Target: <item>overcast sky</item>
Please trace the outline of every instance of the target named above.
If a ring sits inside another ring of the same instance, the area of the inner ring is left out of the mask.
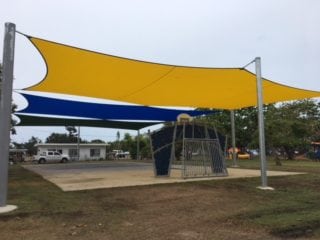
[[[320,0],[224,0],[218,1],[210,0],[103,0],[57,0],[53,1],[33,0],[2,0],[0,12],[0,39],[3,39],[4,22],[14,22],[18,31],[34,36],[79,47],[124,57],[154,62],[179,65],[214,67],[242,67],[259,55],[262,59],[262,71],[263,77],[291,86],[320,91],[320,69],[319,65],[320,53]],[[14,88],[18,90],[40,81],[45,73],[45,66],[36,50],[23,36],[17,34],[15,59]],[[32,136],[36,136],[44,140],[52,131],[65,132],[64,128],[45,128],[17,127],[18,134],[11,138],[15,141],[26,141]],[[98,138],[110,141],[116,138],[116,130],[89,128],[82,128],[82,137],[87,140]],[[23,107],[23,99],[15,92],[13,100]],[[0,52],[2,57],[2,46]],[[247,68],[253,71],[252,67]]]

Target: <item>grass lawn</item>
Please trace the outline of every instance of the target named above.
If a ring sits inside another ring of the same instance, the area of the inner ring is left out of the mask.
[[[268,166],[268,170],[283,171],[294,171],[301,172],[316,173],[320,173],[320,162],[317,162],[309,160],[281,160],[281,162],[282,166],[277,166],[274,159],[273,160],[272,158],[267,160]],[[240,167],[240,168],[255,169],[260,169],[260,161],[257,157],[251,160],[244,159],[238,160],[237,160]],[[227,159],[227,166],[232,166],[233,164],[232,160]]]
[[[263,191],[256,188],[260,183],[260,178],[236,179],[213,181],[192,182],[179,184],[170,184],[70,192],[63,192],[54,185],[35,174],[24,169],[20,165],[10,166],[9,177],[9,198],[8,203],[18,205],[19,209],[13,212],[0,215],[0,239],[111,239],[216,239],[280,239],[287,238],[320,239],[320,163],[305,161],[283,161],[283,166],[275,166],[274,162],[270,161],[269,170],[284,170],[309,172],[309,174],[269,178],[269,185],[275,188],[275,191]],[[239,160],[240,167],[257,168],[259,164],[259,160]]]

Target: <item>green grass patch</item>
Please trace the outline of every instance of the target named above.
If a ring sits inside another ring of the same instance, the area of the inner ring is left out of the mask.
[[[108,234],[108,239],[144,239],[147,230],[150,239],[162,239],[155,237],[165,233],[163,239],[173,236],[178,229],[183,229],[186,225],[188,230],[201,231],[208,233],[208,239],[212,239],[215,233],[212,229],[220,223],[223,227],[228,227],[229,222],[240,231],[248,232],[247,230],[267,232],[272,237],[290,238],[305,237],[316,239],[320,238],[320,169],[320,163],[303,161],[285,161],[282,166],[276,166],[273,161],[269,163],[269,169],[280,170],[288,169],[298,172],[309,172],[308,174],[276,177],[269,177],[269,185],[275,188],[275,191],[263,191],[256,188],[260,183],[260,178],[232,179],[226,180],[191,182],[179,184],[164,184],[160,185],[68,192],[64,192],[50,182],[18,165],[10,166],[9,177],[9,190],[8,203],[18,205],[18,210],[0,216],[0,230],[7,234],[8,239],[12,238],[11,233],[26,228],[26,224],[30,221],[30,228],[35,224],[59,232],[62,239],[77,231],[82,234],[78,239],[88,239],[94,233],[97,240]],[[239,160],[240,166],[244,168],[259,168],[259,160]],[[33,235],[30,239],[40,237]],[[71,226],[66,231],[65,226]]]
[[[276,191],[257,191],[257,194],[261,196],[263,200],[260,200],[254,203],[254,207],[248,211],[234,216],[236,219],[255,225],[266,227],[274,235],[286,238],[305,237],[317,234],[320,229],[320,206],[319,202],[320,196],[320,186],[319,188],[320,178],[318,175],[306,174],[307,175],[302,175],[283,177],[278,177],[270,178],[270,185],[275,187]]]
[[[318,162],[310,160],[281,160],[281,166],[278,166],[273,158],[269,157],[268,159],[267,157],[267,166],[268,170],[283,171],[303,172],[314,173],[320,173],[320,162]],[[255,159],[247,160],[248,159],[243,160],[241,159],[237,160],[238,164],[240,168],[253,169],[260,169],[260,159],[258,158],[253,158]],[[229,167],[233,165],[233,161],[228,159],[225,161],[227,162],[227,166]]]

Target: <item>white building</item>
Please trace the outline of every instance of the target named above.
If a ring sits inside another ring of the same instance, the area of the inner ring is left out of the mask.
[[[81,143],[80,145],[79,143],[80,160],[99,160],[106,159],[106,146],[109,144],[101,143]],[[56,151],[69,156],[71,160],[78,160],[78,144],[76,143],[40,143],[36,145],[38,149],[38,154],[40,154],[45,151]]]

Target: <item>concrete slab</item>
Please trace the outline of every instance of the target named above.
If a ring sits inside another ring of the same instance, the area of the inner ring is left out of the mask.
[[[154,177],[152,164],[148,163],[122,162],[108,162],[80,163],[76,163],[60,164],[24,165],[25,168],[41,175],[47,180],[55,184],[64,191],[72,191],[93,189],[134,186],[170,183],[188,182],[193,181],[214,180],[238,178],[256,177],[260,177],[260,170],[232,168],[228,168],[229,176],[225,177],[213,177],[203,178],[181,179],[181,170],[173,169],[170,177]],[[303,173],[291,172],[268,171],[268,176],[280,176],[301,174]]]

